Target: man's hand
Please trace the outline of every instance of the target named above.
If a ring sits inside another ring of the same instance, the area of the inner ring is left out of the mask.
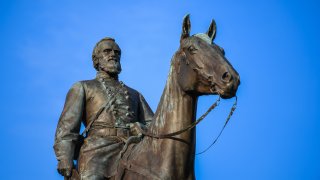
[[[58,167],[57,169],[60,174],[65,177],[71,177],[72,173],[72,169],[74,165],[72,160],[61,160],[59,161],[58,162]]]
[[[146,126],[139,122],[134,122],[136,123],[130,123],[129,125],[130,129],[130,133],[135,136],[140,136],[144,135],[140,132],[139,128],[143,130],[143,131],[146,130]]]

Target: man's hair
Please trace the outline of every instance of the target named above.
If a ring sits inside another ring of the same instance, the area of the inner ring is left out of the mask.
[[[98,42],[96,44],[93,50],[92,57],[93,65],[94,67],[98,72],[99,68],[98,70],[99,66],[99,59],[98,54],[100,53],[99,48],[99,46],[102,42],[107,41],[111,41],[115,42],[115,39],[114,39],[110,37],[106,37],[102,39]]]

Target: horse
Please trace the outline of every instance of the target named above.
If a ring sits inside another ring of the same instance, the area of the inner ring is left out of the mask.
[[[197,34],[190,36],[191,23],[190,22],[190,16],[186,15],[183,20],[180,42],[180,46],[172,58],[169,74],[163,93],[152,122],[148,128],[148,133],[156,136],[144,136],[140,142],[128,145],[122,154],[119,162],[118,169],[115,179],[130,180],[144,180],[146,179],[165,180],[195,179],[194,167],[195,153],[195,130],[194,128],[174,136],[165,138],[154,138],[158,135],[176,132],[195,122],[198,97],[202,95],[219,95],[221,98],[226,99],[234,97],[240,84],[240,78],[237,72],[226,58],[224,50],[213,42],[216,35],[216,24],[213,19],[207,32]]]

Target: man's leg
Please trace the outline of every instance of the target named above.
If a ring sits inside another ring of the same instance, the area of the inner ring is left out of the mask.
[[[89,171],[85,172],[81,174],[80,175],[80,180],[106,180],[108,179],[104,177],[104,175],[97,174],[96,172],[87,172]]]
[[[116,173],[118,164],[119,154],[123,147],[124,143],[117,138],[105,137],[97,137],[94,136],[86,138],[85,142],[80,151],[80,155],[78,161],[78,169],[80,174],[81,180],[102,180],[109,179],[105,177],[108,177],[113,175]]]

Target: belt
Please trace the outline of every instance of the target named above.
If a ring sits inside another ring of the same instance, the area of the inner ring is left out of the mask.
[[[126,138],[130,137],[131,133],[130,135],[130,131],[129,129],[121,128],[110,128],[104,127],[106,128],[97,129],[93,128],[89,131],[88,136],[100,136],[105,137],[110,136],[114,136]]]

